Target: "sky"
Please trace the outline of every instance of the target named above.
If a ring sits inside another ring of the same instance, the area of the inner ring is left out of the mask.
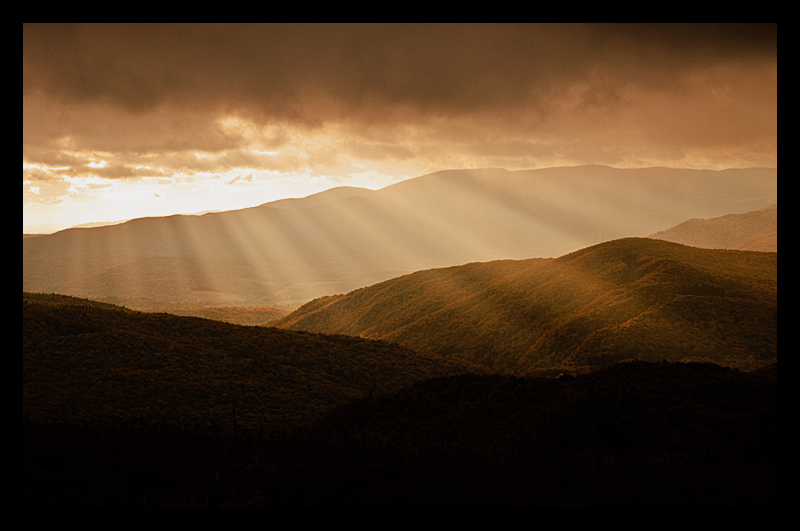
[[[250,207],[286,197],[302,197],[340,185],[377,188],[443,169],[499,167],[511,170],[590,164],[630,167],[656,166],[715,169],[777,166],[777,25],[506,25],[23,25],[23,232],[49,232],[80,224]]]

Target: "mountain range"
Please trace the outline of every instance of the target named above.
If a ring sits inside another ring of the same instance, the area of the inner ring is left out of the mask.
[[[23,240],[23,290],[91,293],[93,298],[143,306],[148,312],[62,295],[23,292],[23,452],[25,506],[385,506],[389,505],[518,506],[777,506],[777,220],[775,171],[683,172],[585,167],[571,173],[483,171],[435,174],[379,191],[345,188],[241,211],[135,220],[112,227],[74,229]],[[259,324],[321,294],[268,326],[240,326],[219,321]],[[554,206],[569,182],[579,198]],[[514,179],[552,188],[539,197]],[[649,237],[603,238],[621,232],[653,235]],[[594,238],[600,242],[549,257]],[[183,317],[162,312],[193,314],[208,318]],[[599,183],[618,194],[601,194]]]
[[[349,187],[336,188],[301,199],[281,200],[248,209],[215,213],[137,219],[113,226],[68,229],[54,234],[23,239],[23,291],[62,293],[136,307],[299,304],[317,297],[346,292],[419,270],[495,260],[557,257],[600,242],[631,236],[647,236],[693,218],[709,218],[758,210],[777,202],[777,169],[687,170],[661,168],[615,169],[603,165],[516,171],[493,169],[444,171],[415,178],[375,191]]]

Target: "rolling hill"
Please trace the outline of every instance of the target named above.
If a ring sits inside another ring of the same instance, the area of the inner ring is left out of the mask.
[[[206,319],[130,311],[119,307],[65,296],[23,293],[23,422],[156,423],[194,429],[218,429],[231,433],[235,418],[237,428],[255,431],[308,425],[332,409],[358,397],[389,392],[429,377],[488,371],[462,362],[421,353],[393,344],[347,337],[293,332],[271,328],[239,326]]]
[[[742,214],[732,214],[710,219],[692,219],[684,222],[670,229],[653,234],[651,238],[669,241],[697,247],[773,252],[777,252],[777,203],[763,209]]]
[[[518,261],[497,261],[422,271],[345,294],[317,299],[272,324],[288,329],[331,333],[386,340],[413,348],[482,364],[497,372],[517,374],[553,374],[594,370],[628,358],[652,361],[702,360],[746,369],[760,366],[777,359],[777,253],[699,249],[652,239],[630,238],[595,245],[556,259],[534,259]]]
[[[69,229],[54,234],[23,239],[23,291],[50,292],[95,299],[131,307],[194,306],[210,298],[223,305],[299,304],[320,296],[345,292],[419,270],[482,261],[558,256],[613,238],[648,235],[691,218],[705,218],[760,209],[777,201],[777,169],[750,169],[715,171],[658,168],[616,169],[600,165],[519,171],[495,169],[446,171],[418,177],[375,191],[353,188],[332,189],[303,199],[283,200],[248,209],[191,216],[135,219],[119,225]]]

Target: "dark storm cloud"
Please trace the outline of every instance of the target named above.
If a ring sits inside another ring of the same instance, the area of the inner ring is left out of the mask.
[[[497,112],[525,105],[548,113],[548,100],[575,83],[590,82],[593,88],[583,93],[584,104],[592,106],[614,104],[630,84],[653,90],[680,90],[683,75],[719,62],[777,62],[777,26],[769,25],[216,25],[23,25],[23,96],[40,92],[64,102],[108,102],[131,111],[143,111],[165,104],[216,106],[233,110],[244,108],[260,114],[311,122],[355,115],[363,120],[379,120],[392,114],[375,114],[376,109],[442,114]]]
[[[369,170],[406,175],[455,165],[519,167],[597,163],[621,166],[680,165],[694,167],[777,166],[777,25],[451,25],[419,25],[23,25],[23,160],[30,165],[54,167],[60,158],[76,175],[102,160],[108,168],[92,175],[114,178],[156,171],[191,174],[239,169],[287,172],[305,170],[344,174]]]
[[[39,150],[83,149],[87,147],[96,151],[146,153],[171,152],[184,150],[219,151],[242,147],[242,138],[235,133],[223,131],[216,121],[218,116],[191,106],[166,109],[162,107],[145,112],[133,112],[117,107],[86,101],[81,105],[71,105],[72,101],[54,101],[54,95],[38,93],[29,97],[23,96],[23,157]]]

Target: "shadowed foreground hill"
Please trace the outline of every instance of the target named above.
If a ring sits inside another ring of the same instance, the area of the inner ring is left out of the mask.
[[[297,307],[271,305],[273,306],[201,306],[171,307],[157,308],[134,308],[132,309],[146,312],[167,313],[182,316],[200,317],[229,323],[250,326],[263,326],[290,313]]]
[[[146,314],[68,297],[23,293],[23,420],[40,422],[69,421],[157,422],[191,428],[216,428],[231,432],[235,413],[238,429],[256,430],[306,425],[353,398],[388,392],[434,376],[452,375],[480,369],[455,360],[442,359],[383,342],[235,325],[197,318],[160,314]]]
[[[597,462],[624,455],[661,463],[666,459],[704,462],[777,458],[777,362],[746,373],[709,363],[670,363],[624,362],[594,373],[549,379],[467,375],[427,380],[391,394],[370,400],[358,399],[326,416],[314,428],[321,438],[332,441],[339,439],[386,440],[408,452],[434,440],[439,446],[482,453],[486,451],[535,454],[542,460],[567,452]],[[745,432],[759,441],[741,439]]]
[[[591,374],[553,379],[466,375],[427,380],[389,395],[356,400],[332,412],[310,429],[263,439],[144,429],[115,429],[102,425],[23,424],[23,502],[26,507],[128,506],[145,507],[566,507],[777,507],[777,364],[745,373],[711,364],[622,363]]]
[[[341,295],[314,300],[274,324],[284,328],[382,339],[415,348],[479,363],[501,373],[576,372],[608,366],[627,358],[655,361],[703,360],[748,370],[777,359],[777,253],[698,249],[662,241],[632,238],[603,243],[559,258],[477,263],[456,267],[422,271]]]

